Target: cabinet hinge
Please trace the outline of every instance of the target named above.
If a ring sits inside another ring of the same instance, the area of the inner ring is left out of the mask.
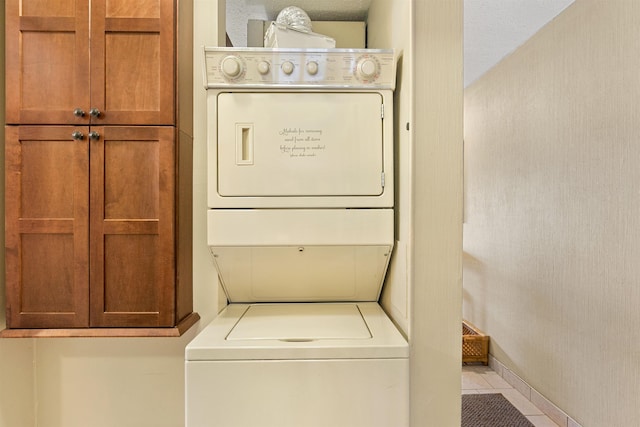
[[[385,186],[385,172],[383,172],[385,171],[381,172],[381,185],[383,189]]]
[[[384,104],[381,104],[381,119],[384,119]]]

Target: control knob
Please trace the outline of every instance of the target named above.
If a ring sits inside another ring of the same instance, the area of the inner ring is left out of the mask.
[[[319,67],[317,62],[315,61],[309,61],[306,66],[307,72],[311,75],[316,75],[318,72]]]
[[[357,61],[356,70],[356,74],[360,79],[369,80],[376,77],[379,73],[380,67],[377,61],[373,58],[368,57],[364,57]]]
[[[257,65],[257,69],[260,74],[263,75],[267,74],[268,73],[270,69],[270,65],[269,62],[265,61],[260,61]]]
[[[230,55],[222,59],[221,65],[221,69],[222,73],[225,77],[233,79],[241,75],[244,70],[244,67],[240,58],[236,56]]]
[[[286,61],[282,63],[281,68],[284,73],[288,75],[292,74],[294,67],[293,63],[289,61]]]

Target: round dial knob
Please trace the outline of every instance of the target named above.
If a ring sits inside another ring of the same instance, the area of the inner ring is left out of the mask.
[[[242,73],[243,69],[243,65],[240,59],[236,56],[227,56],[222,60],[221,64],[221,68],[222,72],[225,76],[229,78],[233,78],[237,77]]]
[[[357,64],[357,73],[361,78],[369,79],[377,75],[379,71],[379,65],[374,59],[370,58],[364,58],[359,60]]]
[[[284,73],[288,75],[289,75],[293,72],[294,68],[294,67],[293,63],[289,61],[286,61],[282,63],[281,68]]]
[[[315,61],[309,61],[306,66],[307,72],[311,75],[316,75],[318,72],[318,63]]]
[[[269,72],[270,68],[270,64],[266,61],[260,61],[257,66],[258,72],[263,75],[267,74]]]

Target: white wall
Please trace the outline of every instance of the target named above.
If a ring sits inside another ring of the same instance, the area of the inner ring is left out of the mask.
[[[464,0],[464,86],[466,87],[525,42],[542,27],[573,2],[574,0]]]
[[[638,39],[640,4],[630,1],[578,1],[509,57],[467,89],[465,96],[465,141],[464,316],[491,336],[491,351],[494,356],[585,427],[636,426],[640,417],[637,394],[640,389],[640,262],[640,167],[639,92],[640,46]]]

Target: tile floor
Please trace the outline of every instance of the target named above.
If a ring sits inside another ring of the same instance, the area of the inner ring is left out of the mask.
[[[558,427],[558,425],[549,418],[536,406],[508,383],[488,366],[476,365],[464,365],[462,368],[462,394],[481,393],[502,393],[535,427]]]

